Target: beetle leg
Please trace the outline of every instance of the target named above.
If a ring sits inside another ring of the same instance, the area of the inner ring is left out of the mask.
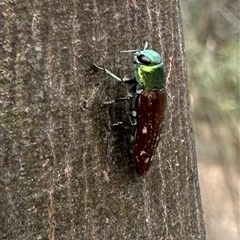
[[[107,69],[97,66],[99,65],[93,64],[94,67],[99,70],[105,72],[105,73],[113,78],[118,81],[128,84],[132,84],[136,83],[136,82],[135,78],[123,78],[123,79],[119,77]]]
[[[127,130],[131,129],[131,124],[130,126],[129,120],[124,119],[123,121],[120,121],[113,124],[112,126],[115,127],[123,126],[123,129]]]
[[[127,97],[120,98],[115,100],[115,102],[121,101],[125,101],[130,99],[132,97],[128,96],[125,96]]]
[[[113,73],[107,69],[100,67],[95,64],[92,65],[95,67],[95,68],[104,72],[108,75],[115,79],[116,80],[122,82],[124,82],[124,80]]]
[[[132,84],[136,83],[136,82],[135,78],[123,78],[123,82],[127,84]]]
[[[123,123],[123,121],[120,121],[115,123],[111,126],[117,127],[115,126],[121,126]]]
[[[106,102],[105,102],[101,105],[107,105],[112,104],[117,102],[130,100],[131,97],[129,96],[125,96],[127,97],[124,97],[117,99]]]
[[[134,92],[131,90],[129,91],[128,92],[128,96],[120,98],[106,102],[105,102],[101,105],[105,105],[112,104],[117,102],[131,100],[133,97]],[[135,81],[135,79],[131,80],[133,79],[129,80],[130,81]]]

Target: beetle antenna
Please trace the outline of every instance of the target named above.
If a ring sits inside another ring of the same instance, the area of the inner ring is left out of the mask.
[[[138,49],[134,49],[136,50],[128,50],[118,51],[121,53],[133,53],[141,51]],[[146,50],[147,49],[149,45],[147,41],[146,41],[144,45],[144,49],[142,50]]]
[[[121,53],[134,53],[140,50],[137,49],[135,50],[125,50],[119,52]]]
[[[92,65],[94,68],[104,72],[108,75],[115,79],[116,80],[122,82],[124,82],[124,80],[117,76],[113,73],[107,69],[99,66],[95,64],[92,64]]]
[[[147,41],[146,41],[144,45],[144,50],[146,50],[147,49],[149,45]]]

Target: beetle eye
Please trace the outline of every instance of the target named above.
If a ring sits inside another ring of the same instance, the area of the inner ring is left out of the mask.
[[[145,65],[147,65],[151,64],[151,60],[147,57],[144,55],[139,55],[137,58],[139,62]]]

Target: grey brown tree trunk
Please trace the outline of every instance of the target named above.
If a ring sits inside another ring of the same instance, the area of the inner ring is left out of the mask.
[[[137,9],[130,0],[112,1],[107,0],[33,1],[19,1],[3,0],[0,4],[0,40],[1,44],[0,81],[1,92],[0,161],[1,165],[0,176],[0,234],[3,239],[184,239],[205,239],[205,235],[198,179],[194,138],[191,119],[188,86],[179,1],[160,0],[137,1]],[[167,86],[168,102],[164,124],[160,142],[148,174],[144,177],[137,176],[130,155],[128,133],[125,129],[111,127],[114,122],[122,120],[126,112],[127,104],[101,106],[101,103],[124,95],[126,91],[125,87],[102,74],[91,69],[91,63],[97,63],[108,68],[122,76],[132,76],[131,54],[119,54],[118,50],[142,48],[145,41],[149,42],[151,47],[161,53],[164,59],[168,75]]]

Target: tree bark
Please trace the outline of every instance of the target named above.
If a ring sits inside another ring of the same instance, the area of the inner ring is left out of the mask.
[[[112,1],[106,0],[40,1],[20,1],[2,0],[0,13],[1,71],[1,99],[0,161],[1,229],[0,235],[5,239],[184,239],[205,239],[205,234],[198,179],[194,137],[191,118],[188,85],[179,1],[158,0],[138,1],[136,8],[131,0]],[[130,153],[128,133],[125,129],[112,127],[113,123],[123,119],[127,108],[127,104],[101,106],[102,102],[118,98],[126,93],[125,87],[100,73],[92,71],[90,65],[94,63],[104,66],[122,76],[132,76],[132,60],[130,54],[119,54],[118,50],[141,49],[145,41],[149,42],[151,47],[163,56],[168,74],[167,85],[168,102],[160,142],[148,174],[144,177],[139,177],[135,172]]]

